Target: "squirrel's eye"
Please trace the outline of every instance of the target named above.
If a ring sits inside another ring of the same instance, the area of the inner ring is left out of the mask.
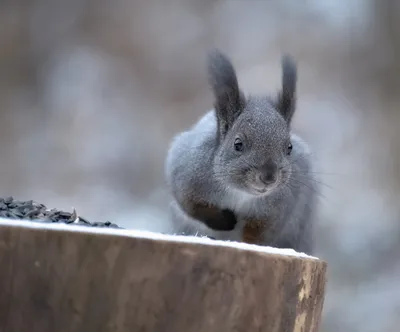
[[[289,143],[287,150],[287,154],[290,155],[292,151],[293,147],[291,143]]]
[[[234,147],[236,151],[242,151],[243,147],[243,145],[242,141],[238,138],[236,138],[234,142]]]

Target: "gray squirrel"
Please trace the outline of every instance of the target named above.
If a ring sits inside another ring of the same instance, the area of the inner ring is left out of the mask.
[[[174,137],[170,146],[165,163],[166,181],[172,197],[171,216],[180,231],[188,235],[199,234],[222,240],[242,241],[280,248],[290,248],[300,252],[311,254],[313,249],[313,220],[316,203],[316,182],[313,177],[311,157],[308,146],[297,136],[291,132],[291,121],[296,108],[297,65],[290,55],[282,55],[282,88],[276,96],[245,96],[239,86],[235,70],[229,57],[215,49],[208,55],[208,68],[209,80],[214,96],[214,109],[208,112],[192,127]]]

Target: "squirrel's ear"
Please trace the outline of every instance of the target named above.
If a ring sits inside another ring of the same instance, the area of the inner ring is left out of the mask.
[[[282,86],[281,90],[278,95],[276,106],[278,110],[287,122],[289,125],[296,108],[296,96],[297,74],[297,67],[295,62],[293,58],[288,55],[283,55],[281,64],[282,68]]]
[[[243,110],[245,103],[245,98],[239,87],[237,77],[233,66],[229,58],[217,50],[213,50],[208,57],[208,70],[209,80],[214,96],[214,106],[218,122],[219,133],[223,138]]]

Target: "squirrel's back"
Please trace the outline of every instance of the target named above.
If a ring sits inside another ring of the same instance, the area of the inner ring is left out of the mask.
[[[188,194],[187,190],[191,191],[195,188],[207,182],[207,175],[211,176],[212,151],[217,147],[215,142],[217,138],[216,131],[217,126],[216,117],[214,111],[209,111],[204,115],[188,130],[180,133],[174,137],[170,146],[166,159],[165,168],[166,178],[173,194],[178,197],[183,194]]]

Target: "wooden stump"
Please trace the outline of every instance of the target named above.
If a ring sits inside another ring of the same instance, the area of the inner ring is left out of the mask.
[[[250,332],[255,331],[278,332],[317,332],[324,298],[326,263],[315,258],[299,255],[291,250],[258,247],[254,245],[227,243],[206,239],[119,230],[97,229],[83,227],[0,220],[0,332],[196,332]]]

